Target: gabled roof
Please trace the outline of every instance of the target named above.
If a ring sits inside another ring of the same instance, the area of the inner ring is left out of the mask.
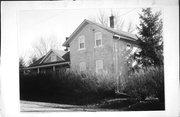
[[[79,30],[81,29],[87,24],[95,25],[103,29],[107,30],[107,31],[112,33],[116,35],[118,35],[125,39],[132,41],[136,41],[137,39],[137,37],[135,35],[128,32],[125,32],[120,30],[116,30],[112,28],[106,26],[93,22],[86,19],[77,27],[77,28],[69,37],[63,44],[63,46],[68,46],[69,44],[72,40],[74,35],[76,35]]]
[[[40,64],[44,62],[44,61],[52,52],[56,54],[56,56],[57,56],[63,60],[65,60],[61,57],[65,54],[65,52],[61,50],[57,50],[51,49],[45,56],[41,61]]]
[[[46,55],[43,56],[37,60],[33,63],[28,66],[30,67],[34,66],[39,65],[39,64],[45,56]]]
[[[63,51],[61,50],[57,50],[51,49],[47,54],[43,56],[39,59],[29,66],[30,67],[38,66],[43,65],[51,64],[58,63],[69,62],[70,60],[70,52]],[[59,61],[44,63],[43,61],[49,56],[51,52],[53,52],[59,57],[64,61]]]

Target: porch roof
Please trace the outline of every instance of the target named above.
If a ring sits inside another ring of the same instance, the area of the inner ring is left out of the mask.
[[[62,61],[58,62],[53,62],[39,65],[35,66],[31,66],[23,68],[21,69],[26,70],[31,69],[42,68],[56,66],[60,66],[65,65],[69,66],[70,62],[67,62]]]

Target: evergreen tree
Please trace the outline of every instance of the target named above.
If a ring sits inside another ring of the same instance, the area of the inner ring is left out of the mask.
[[[136,28],[139,30],[138,36],[137,34],[138,39],[138,43],[140,47],[141,51],[137,53],[135,53],[135,56],[134,56],[138,63],[144,66],[152,66],[150,65],[158,66],[163,65],[163,45],[162,28],[163,24],[162,23],[162,19],[159,18],[159,17],[161,14],[161,12],[157,12],[153,14],[151,8],[146,8],[148,9],[142,9],[143,14],[139,14],[140,16],[140,26]]]

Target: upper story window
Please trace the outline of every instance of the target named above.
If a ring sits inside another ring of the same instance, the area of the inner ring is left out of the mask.
[[[85,49],[85,36],[79,36],[78,41],[79,39],[79,50]]]
[[[55,60],[57,59],[56,55],[51,55],[51,62],[57,61]]]
[[[79,66],[80,68],[80,70],[81,72],[86,70],[86,63],[84,62],[80,62]]]
[[[102,33],[100,32],[96,32],[95,35],[95,47],[101,47],[102,45]]]
[[[99,73],[103,71],[103,60],[96,60],[96,73]]]

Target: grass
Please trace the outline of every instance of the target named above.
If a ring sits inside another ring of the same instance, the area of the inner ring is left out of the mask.
[[[162,102],[157,101],[153,101],[147,100],[149,101],[141,101],[129,106],[129,107],[123,110],[130,111],[148,111],[161,110],[165,110],[165,104]]]
[[[139,70],[141,71],[137,71],[130,75],[126,78],[122,88],[121,91],[130,95],[133,97],[138,98],[140,100],[144,100],[148,97],[156,97],[160,100],[158,101],[164,102],[164,71],[163,67],[148,67],[150,68],[146,68]]]
[[[98,106],[101,108],[108,109],[118,109],[122,110],[123,108],[128,107],[128,106],[136,103],[138,101],[136,99],[130,98],[124,98],[120,99],[114,99],[106,101]]]

